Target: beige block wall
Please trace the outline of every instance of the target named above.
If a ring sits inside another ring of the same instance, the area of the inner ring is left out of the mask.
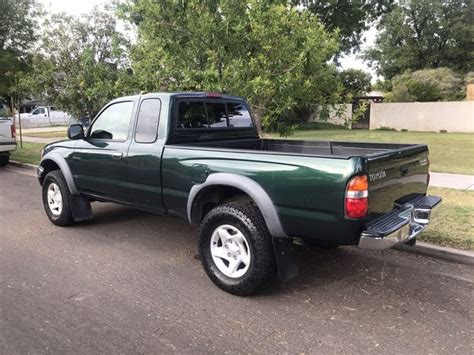
[[[345,121],[352,117],[352,104],[341,104],[336,106],[336,108],[330,110],[329,117],[326,122],[335,124],[340,125],[344,125]],[[315,112],[309,118],[308,122],[323,122],[319,116],[319,112]]]
[[[468,84],[466,90],[466,100],[469,101],[474,101],[474,84]]]
[[[417,103],[371,103],[370,122],[370,129],[375,129],[383,127],[393,128],[398,130],[405,129],[412,131],[421,131],[438,132],[441,130],[445,130],[449,132],[469,132],[474,133],[474,101],[461,101],[457,102],[439,102]]]

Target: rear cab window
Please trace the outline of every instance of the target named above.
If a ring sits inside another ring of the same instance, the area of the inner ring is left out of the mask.
[[[247,107],[241,103],[227,103],[227,107],[229,119],[229,127],[253,127],[253,122]]]
[[[168,142],[173,144],[178,143],[190,143],[237,139],[241,138],[254,139],[259,137],[255,127],[253,119],[245,102],[236,98],[186,97],[179,97],[178,95],[173,104],[173,121],[171,125],[172,134],[170,134]]]
[[[210,102],[203,100],[190,99],[188,100],[180,100],[178,104],[176,129],[205,129],[220,128],[249,127],[253,127],[253,121],[247,107],[244,103],[232,102]]]

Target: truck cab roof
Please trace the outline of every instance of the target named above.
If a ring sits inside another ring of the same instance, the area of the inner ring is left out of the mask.
[[[126,100],[135,100],[149,98],[169,98],[173,97],[182,98],[191,97],[196,98],[200,98],[219,99],[228,100],[245,101],[245,99],[241,97],[230,95],[225,94],[217,92],[209,92],[187,91],[179,91],[175,92],[157,92],[145,93],[134,95],[119,97],[111,102],[116,102]]]

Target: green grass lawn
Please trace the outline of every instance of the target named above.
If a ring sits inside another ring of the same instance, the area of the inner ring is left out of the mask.
[[[35,143],[23,142],[23,148],[20,148],[20,144],[18,140],[17,149],[11,153],[11,160],[19,161],[20,162],[33,164],[37,165],[39,163],[41,150],[46,144],[40,143]]]
[[[23,135],[30,137],[49,138],[58,138],[62,139],[67,138],[67,131],[51,131],[47,132],[40,132],[26,133]]]
[[[349,141],[361,141],[383,143],[422,143],[428,145],[430,152],[431,171],[440,172],[464,174],[474,174],[474,134],[466,133],[443,133],[421,132],[406,132],[371,130],[356,130],[333,129],[329,130],[297,130],[289,139],[322,140]],[[268,136],[278,138],[278,134],[268,134]]]
[[[438,214],[426,231],[421,234],[420,240],[435,244],[468,250],[474,250],[474,191],[468,191],[443,188],[429,188],[429,194],[441,196],[443,200]]]

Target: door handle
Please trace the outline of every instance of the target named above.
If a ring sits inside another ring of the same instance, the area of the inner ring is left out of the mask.
[[[121,159],[123,155],[121,152],[116,152],[112,154],[113,159]]]

